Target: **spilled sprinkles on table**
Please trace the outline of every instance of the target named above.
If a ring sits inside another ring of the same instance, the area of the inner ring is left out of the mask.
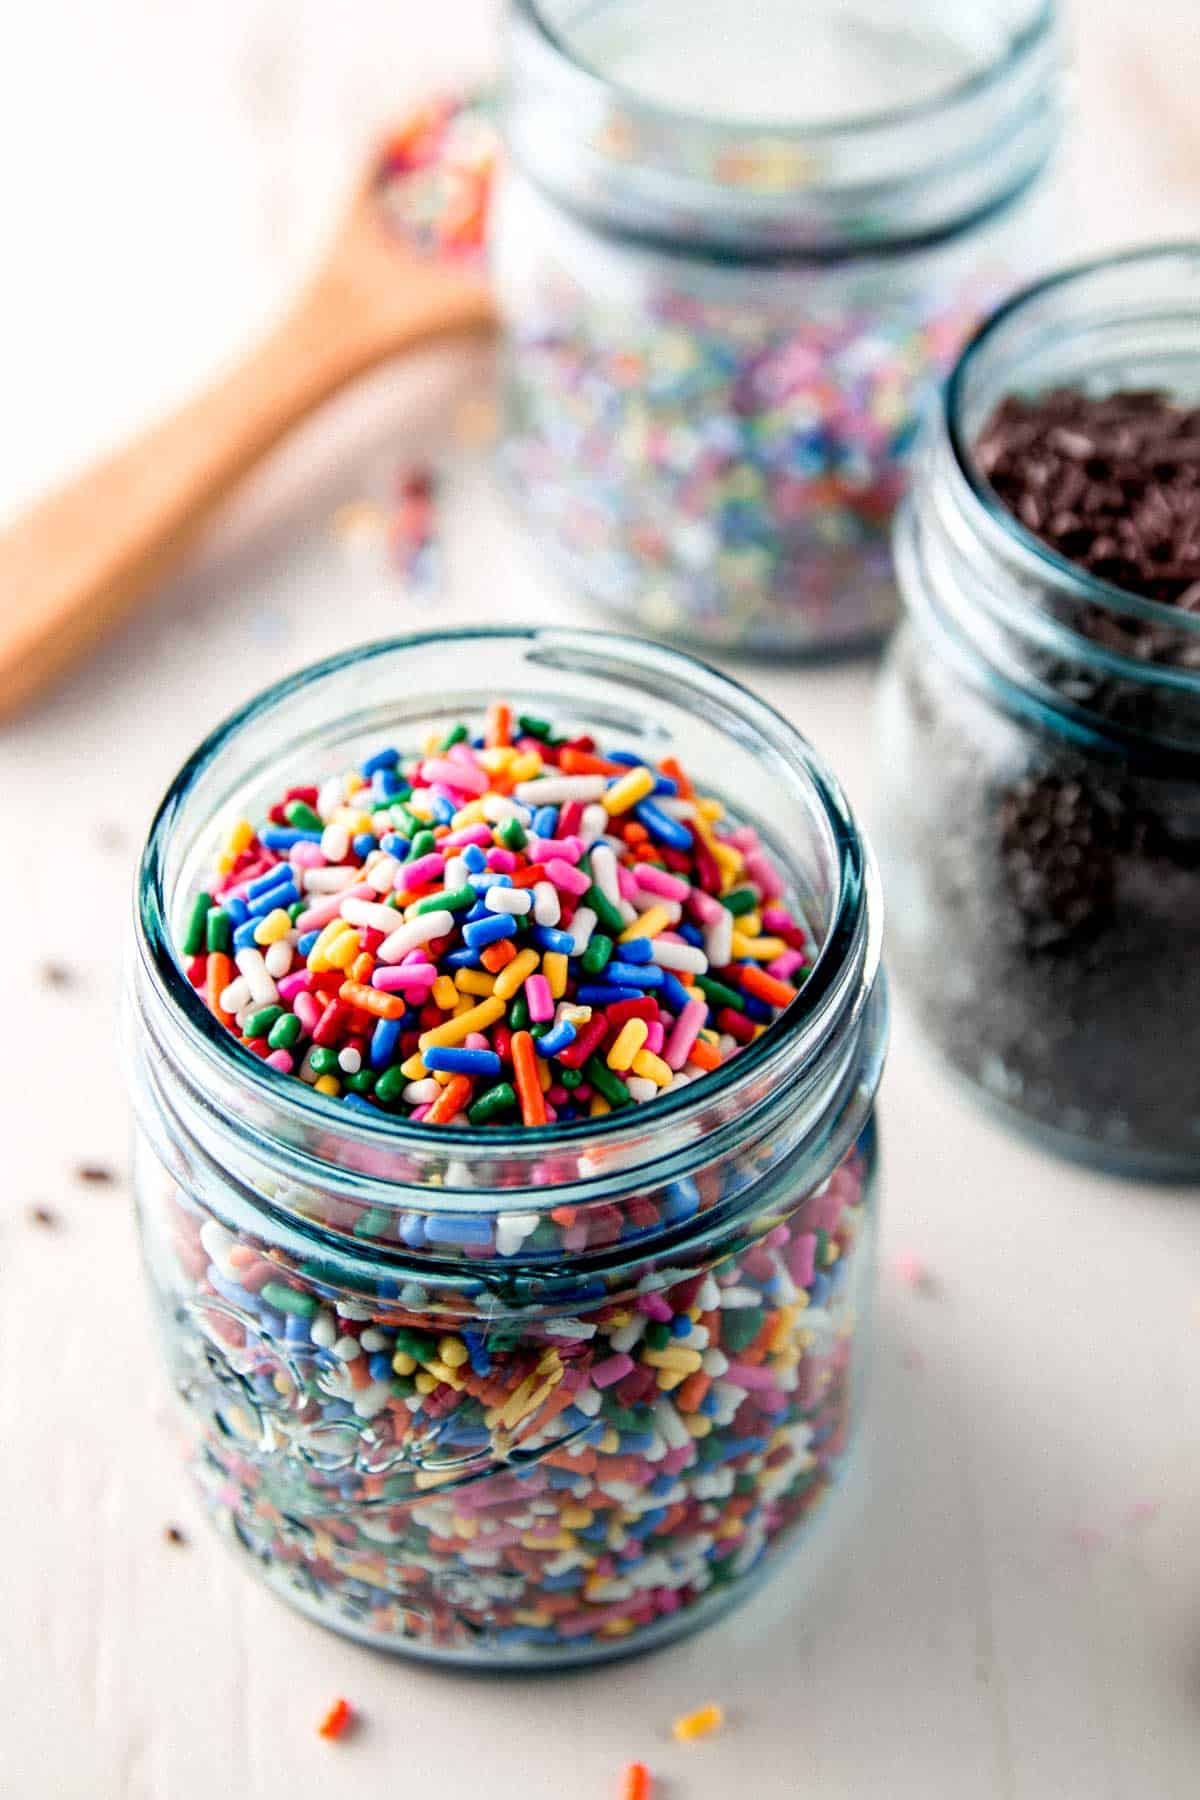
[[[288,788],[258,824],[240,818],[229,832],[212,878],[191,902],[180,943],[189,978],[216,1018],[271,1067],[353,1107],[436,1126],[562,1123],[652,1101],[719,1067],[757,1037],[793,1000],[812,962],[805,928],[782,902],[783,883],[751,826],[726,824],[720,802],[699,795],[673,758],[651,768],[634,751],[608,747],[496,702],[480,735],[461,723],[410,756],[386,746],[344,774]]]

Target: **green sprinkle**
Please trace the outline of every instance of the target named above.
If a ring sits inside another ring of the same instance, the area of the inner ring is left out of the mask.
[[[583,1075],[582,1070],[560,1066],[558,1070],[558,1079],[563,1087],[569,1090],[573,1090],[581,1085],[583,1081]]]
[[[478,900],[480,896],[473,887],[467,885],[457,890],[431,895],[418,902],[416,909],[417,914],[445,909],[453,912],[471,908]]]
[[[644,1337],[645,1341],[653,1350],[664,1350],[672,1340],[672,1335],[669,1324],[663,1321],[653,1320],[645,1327]]]
[[[374,1238],[381,1236],[386,1231],[391,1220],[391,1215],[386,1208],[372,1208],[363,1214],[356,1222],[353,1228],[353,1236]]]
[[[466,724],[460,722],[451,728],[446,734],[439,745],[439,751],[444,752],[458,744],[467,740],[469,733]]]
[[[475,1100],[468,1109],[467,1117],[470,1123],[476,1125],[486,1124],[501,1113],[516,1108],[517,1097],[512,1086],[506,1082],[501,1082],[488,1089]]]
[[[276,1310],[309,1319],[317,1310],[317,1301],[314,1296],[300,1292],[281,1282],[269,1281],[261,1290],[262,1299]]]
[[[740,993],[708,975],[697,975],[696,983],[712,1005],[727,1006],[739,1013],[743,1011],[744,1000]]]
[[[398,1099],[408,1084],[408,1078],[402,1071],[398,1064],[384,1071],[377,1079],[374,1091],[375,1097],[384,1104],[389,1104]]]
[[[203,950],[206,940],[207,914],[214,904],[213,897],[204,891],[195,897],[189,910],[182,941],[182,953],[188,957],[197,955]]]
[[[594,882],[582,897],[581,905],[590,908],[596,915],[597,921],[614,939],[625,929],[625,921],[620,912]]]
[[[269,1033],[277,1021],[283,1017],[285,1011],[280,1005],[272,1004],[254,1011],[246,1020],[244,1030],[247,1037],[254,1038],[263,1037]]]
[[[513,817],[503,821],[494,833],[502,845],[510,851],[517,852],[524,849],[528,841],[527,835],[519,819]]]
[[[520,713],[517,718],[518,727],[521,734],[533,737],[545,741],[551,736],[552,726],[549,721],[536,716]]]
[[[213,906],[207,912],[205,924],[205,938],[206,948],[209,953],[229,953],[232,947],[233,928],[231,919],[221,906]]]
[[[426,827],[416,829],[416,835],[412,838],[406,862],[415,862],[434,851],[437,845],[434,833]]]
[[[395,1332],[394,1351],[409,1355],[419,1362],[434,1357],[437,1347],[437,1339],[433,1336],[411,1327],[398,1327]]]
[[[300,916],[309,906],[309,900],[301,899],[291,904],[288,908],[288,912],[290,920],[294,924]]]
[[[742,916],[755,910],[759,903],[758,895],[750,888],[738,888],[721,897],[721,904],[735,917]]]
[[[286,806],[284,815],[288,823],[293,829],[324,832],[324,822],[316,812],[304,801],[297,799]]]
[[[614,948],[613,939],[602,933],[594,932],[582,957],[581,964],[583,971],[590,975],[598,975],[603,971],[610,959]]]
[[[402,805],[392,804],[392,820],[394,829],[411,841],[422,829],[422,824],[408,808]]]
[[[585,1073],[588,1081],[615,1109],[631,1103],[631,1097],[626,1086],[608,1066],[597,1055],[591,1055],[585,1065]]]
[[[368,1069],[362,1069],[346,1077],[345,1084],[348,1090],[357,1094],[364,1095],[370,1094],[374,1088],[377,1078],[375,1071]]]
[[[545,1036],[553,1027],[553,1021],[541,1022],[531,1024],[529,1028],[531,1036],[535,1041]]]
[[[333,1049],[323,1046],[317,1046],[310,1051],[309,1058],[309,1066],[317,1076],[332,1073],[339,1073],[337,1054]]]
[[[300,1019],[293,1013],[281,1012],[271,1027],[268,1036],[268,1044],[272,1050],[289,1049],[296,1043],[301,1033],[302,1027]]]
[[[765,1314],[762,1309],[756,1306],[721,1309],[720,1348],[724,1350],[740,1351],[748,1346],[762,1329]]]
[[[525,1030],[529,1027],[529,1014],[528,1003],[522,991],[514,998],[509,1007],[507,1015],[507,1024],[512,1031]]]

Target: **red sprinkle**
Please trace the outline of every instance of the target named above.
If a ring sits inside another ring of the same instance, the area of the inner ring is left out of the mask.
[[[328,1740],[336,1740],[342,1737],[354,1722],[355,1716],[351,1707],[346,1699],[338,1698],[329,1709],[318,1727],[318,1735]]]

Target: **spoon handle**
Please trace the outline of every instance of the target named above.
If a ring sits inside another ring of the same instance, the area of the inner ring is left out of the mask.
[[[156,582],[180,560],[194,534],[228,492],[291,428],[346,383],[387,356],[432,338],[457,323],[416,306],[407,326],[382,332],[358,306],[352,285],[320,277],[285,318],[211,386],[139,437],[39,502],[0,534],[0,716],[14,712],[132,614]]]

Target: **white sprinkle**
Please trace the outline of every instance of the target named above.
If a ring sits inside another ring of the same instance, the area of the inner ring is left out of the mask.
[[[362,1349],[358,1339],[351,1335],[347,1334],[338,1338],[332,1347],[334,1355],[344,1362],[350,1362],[358,1359],[362,1353]]]
[[[704,931],[704,947],[710,965],[718,969],[726,967],[732,959],[733,915],[722,906],[719,916]]]
[[[618,879],[616,858],[609,844],[597,842],[593,845],[590,855],[590,866],[593,879],[598,889],[613,906],[620,907],[621,897]]]
[[[599,800],[607,789],[607,778],[601,775],[544,777],[518,784],[514,790],[517,799],[535,808],[545,805],[560,805],[572,801],[585,802]]]
[[[252,946],[246,946],[237,952],[234,960],[239,971],[246,981],[252,1000],[259,1006],[275,1003],[278,997],[276,984],[267,971],[262,952]]]
[[[625,1084],[632,1098],[639,1103],[644,1103],[655,1098],[659,1091],[656,1083],[647,1078],[636,1076],[626,1076]]]
[[[366,873],[366,882],[379,894],[386,895],[395,885],[400,866],[396,859],[385,854],[378,857]]]
[[[307,893],[333,894],[357,883],[360,876],[359,867],[350,865],[337,865],[304,870],[301,883]]]
[[[331,1349],[337,1338],[337,1328],[333,1315],[327,1310],[323,1309],[314,1316],[310,1326],[310,1339],[321,1348]]]
[[[578,835],[587,846],[606,833],[610,818],[603,806],[592,804],[585,807],[581,819]]]
[[[293,959],[293,947],[287,938],[281,938],[268,946],[264,954],[264,961],[268,974],[277,980],[289,972]]]
[[[438,1098],[441,1092],[441,1086],[434,1078],[430,1077],[408,1084],[403,1090],[402,1095],[405,1102],[414,1105],[430,1104]]]
[[[535,884],[533,892],[533,916],[538,925],[550,928],[557,926],[561,916],[561,907],[557,891],[549,881],[540,881]]]
[[[323,832],[320,845],[321,850],[328,864],[336,865],[341,864],[349,853],[350,835],[348,828],[342,823],[329,823]]]
[[[331,818],[342,805],[345,793],[344,778],[340,776],[333,776],[323,783],[318,794],[317,810],[321,817],[327,820]]]
[[[353,1403],[353,1409],[357,1417],[369,1420],[378,1415],[389,1403],[392,1391],[390,1381],[376,1381],[359,1391]]]
[[[361,899],[347,898],[341,902],[339,909],[340,915],[348,924],[365,927],[384,932],[387,936],[395,932],[401,917],[394,908]]]
[[[449,858],[445,863],[444,884],[446,891],[453,892],[463,887],[467,882],[469,874],[468,866],[461,856],[456,855]]]
[[[509,888],[494,884],[485,891],[484,902],[486,909],[494,913],[518,916],[526,914],[534,904],[533,896],[528,889]],[[450,887],[449,878],[446,887]]]
[[[499,823],[517,817],[524,823],[528,815],[523,808],[507,797],[494,794],[486,794],[481,801],[481,809],[486,820],[493,823]]]
[[[538,1216],[534,1214],[524,1214],[512,1212],[502,1212],[497,1216],[496,1229],[496,1248],[500,1255],[513,1255],[538,1226]]]
[[[659,966],[668,969],[703,974],[709,967],[708,958],[699,948],[685,942],[677,942],[660,936],[652,939],[651,960]]]
[[[377,954],[379,960],[388,963],[399,962],[408,951],[421,946],[438,937],[449,935],[454,930],[454,915],[446,909],[439,909],[417,916],[392,933],[379,947]]]
[[[235,1016],[245,1009],[251,998],[249,983],[243,978],[238,976],[219,995],[219,1004],[222,1011]]]
[[[591,908],[581,905],[574,914],[571,923],[571,931],[574,945],[573,952],[575,956],[582,956],[588,947],[597,923],[597,916]]]
[[[355,1047],[351,1045],[342,1048],[338,1054],[338,1063],[343,1072],[347,1074],[356,1074],[361,1070],[362,1064],[361,1052]]]

